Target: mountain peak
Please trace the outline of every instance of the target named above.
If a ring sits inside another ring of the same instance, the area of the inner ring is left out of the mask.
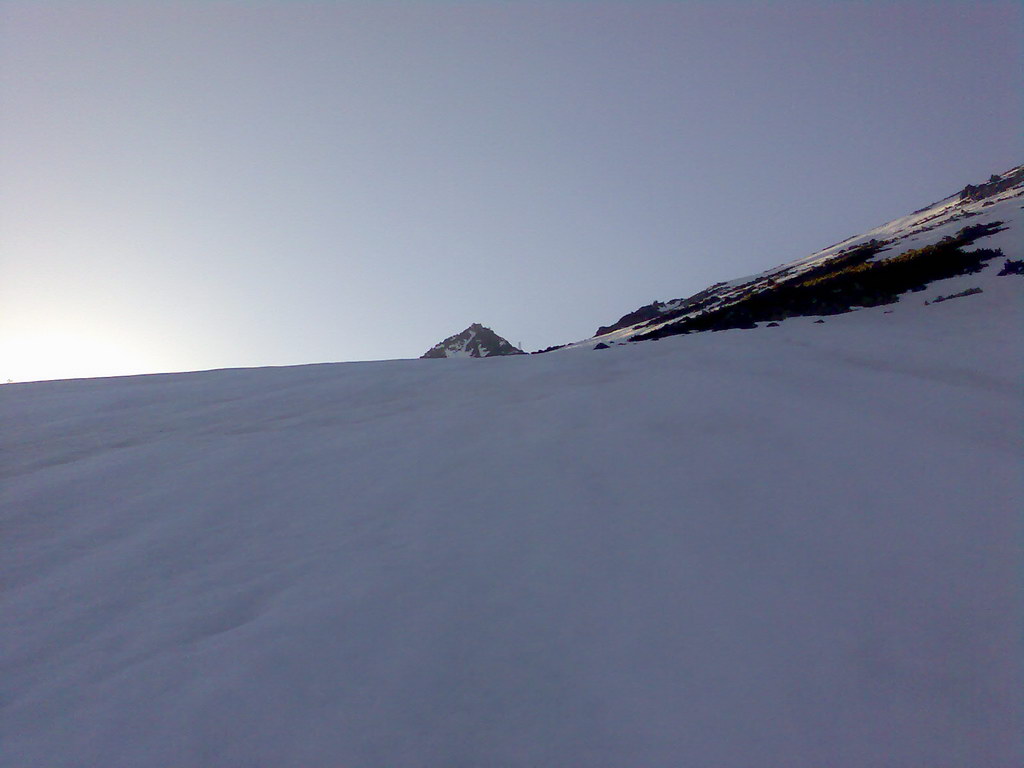
[[[450,336],[437,344],[420,357],[425,358],[472,357],[476,358],[509,355],[525,354],[522,350],[516,347],[490,329],[479,323],[473,323],[460,333]]]

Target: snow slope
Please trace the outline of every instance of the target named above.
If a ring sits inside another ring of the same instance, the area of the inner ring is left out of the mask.
[[[343,364],[1,386],[0,591],[0,766],[736,766],[837,767],[1018,766],[1022,763],[1021,572],[1022,276],[994,277],[998,266],[948,283],[985,279],[984,293],[924,306],[931,293],[829,319],[793,318],[780,327],[682,336],[591,353]]]

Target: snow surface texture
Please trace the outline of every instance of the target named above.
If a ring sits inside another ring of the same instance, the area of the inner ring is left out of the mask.
[[[940,281],[893,304],[826,318],[792,318],[773,328],[694,334],[604,350],[466,360],[357,363],[1,386],[0,549],[0,766],[558,766],[1015,767],[1024,763],[1021,666],[1022,348],[1024,277],[998,275],[995,261],[980,273]],[[1019,259],[1019,229],[978,241]],[[983,292],[924,305],[977,286]]]
[[[4,766],[866,766],[1016,766],[1021,765],[1020,554],[1022,501],[1020,304],[1024,280],[1010,275],[975,295],[924,307],[922,294],[886,315],[881,308],[830,318],[824,326],[802,317],[777,328],[685,336],[593,353],[469,360],[363,363],[14,385],[0,388],[3,423],[1,761]]]

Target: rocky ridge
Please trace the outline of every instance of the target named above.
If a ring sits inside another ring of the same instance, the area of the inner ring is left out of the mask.
[[[1005,220],[1014,219],[1024,199],[1024,166],[1018,166],[978,184],[969,184],[957,193],[868,232],[847,239],[806,257],[749,277],[717,283],[689,297],[648,304],[623,316],[617,322],[598,328],[594,337],[577,343],[549,348],[543,352],[565,347],[596,348],[594,343],[613,344],[653,339],[696,331],[750,328],[763,321],[777,322],[791,316],[824,315],[846,312],[857,307],[891,303],[907,291],[918,291],[936,279],[983,270],[985,260],[1002,256],[1019,258],[1021,253],[996,251],[972,255],[959,250],[1005,229]]]

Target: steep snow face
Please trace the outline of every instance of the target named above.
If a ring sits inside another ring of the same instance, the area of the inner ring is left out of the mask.
[[[487,357],[525,354],[522,350],[516,347],[490,329],[479,324],[474,323],[461,333],[450,336],[427,351],[421,358]]]
[[[1002,221],[1012,234],[999,239],[1002,244],[996,245],[994,237],[978,238],[976,248],[1002,248],[1008,257],[1019,259],[1022,255],[1021,209],[1024,204],[1024,166],[1018,166],[978,186],[970,185],[960,192],[920,210],[857,236],[849,238],[808,256],[779,266],[762,273],[716,284],[688,298],[650,304],[626,315],[612,325],[599,328],[594,338],[568,345],[563,349],[592,349],[598,341],[606,344],[623,343],[638,334],[656,331],[671,323],[731,304],[744,297],[799,278],[873,240],[885,245],[877,259],[891,258],[907,251],[934,244],[966,226]]]
[[[4,766],[548,766],[1021,766],[1021,573],[1022,276],[996,277],[992,267],[882,308],[752,330],[679,336],[595,353],[505,357],[483,366],[474,361],[362,363],[0,386],[0,519],[4,545],[0,550],[0,763]],[[978,278],[989,280],[982,293],[924,305]]]

